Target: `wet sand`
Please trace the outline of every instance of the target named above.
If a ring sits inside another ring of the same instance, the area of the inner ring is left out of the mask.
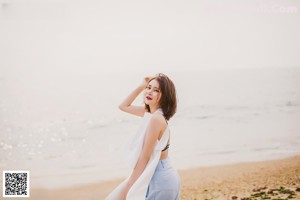
[[[220,166],[204,167],[179,171],[181,179],[181,200],[230,199],[241,199],[248,200],[251,196],[262,196],[255,198],[258,199],[270,197],[270,199],[286,199],[289,195],[295,199],[300,199],[300,156],[293,156],[293,157],[277,160],[241,163]],[[30,200],[48,200],[52,199],[67,200],[99,200],[104,199],[106,195],[118,185],[124,179],[91,184],[68,188],[50,190],[31,188]]]

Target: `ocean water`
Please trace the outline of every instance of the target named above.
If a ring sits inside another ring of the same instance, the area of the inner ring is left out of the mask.
[[[198,1],[188,3],[154,4],[90,1],[33,0],[24,2],[17,0],[1,0],[0,6],[0,170],[30,170],[31,188],[59,188],[113,179],[127,176],[130,170],[122,156],[124,145],[136,132],[139,126],[140,119],[122,112],[118,110],[118,105],[146,75],[163,72],[170,76],[176,86],[179,100],[177,113],[170,121],[171,137],[170,156],[173,164],[177,169],[280,158],[300,154],[300,75],[298,50],[299,32],[297,15],[285,13],[231,13],[232,9],[224,12],[213,12],[214,8],[219,8],[219,2]],[[134,103],[142,106],[141,95]],[[231,29],[226,32],[224,25],[224,19]],[[266,5],[272,7],[275,1],[267,1]],[[281,66],[281,68],[272,68],[267,66]],[[240,69],[230,69],[232,65]],[[249,5],[257,5],[249,1]]]
[[[130,170],[122,156],[122,152],[124,145],[136,132],[139,126],[140,118],[126,114],[118,110],[118,105],[134,87],[141,82],[144,72],[130,72],[126,73],[110,72],[73,72],[61,74],[42,70],[35,74],[30,72],[16,73],[8,70],[0,77],[0,166],[1,170],[30,170],[31,180],[31,187],[51,188],[64,187],[113,179],[127,176]],[[173,165],[178,169],[185,169],[195,167],[281,158],[300,154],[300,134],[299,130],[300,108],[300,68],[270,68],[260,69],[255,69],[205,70],[176,72],[171,70],[167,73],[176,85],[178,96],[178,110],[175,116],[170,120],[171,138],[170,155]],[[135,104],[142,105],[142,99],[140,95]]]

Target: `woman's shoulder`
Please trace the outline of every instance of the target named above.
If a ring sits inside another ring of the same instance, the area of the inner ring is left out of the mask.
[[[165,117],[163,116],[164,115],[158,112],[154,112],[156,113],[151,114],[151,116],[150,120],[154,123],[161,126],[163,129],[167,124]]]
[[[152,118],[156,118],[160,120],[164,120],[164,118],[163,114],[158,112],[154,112],[153,114],[152,112]]]

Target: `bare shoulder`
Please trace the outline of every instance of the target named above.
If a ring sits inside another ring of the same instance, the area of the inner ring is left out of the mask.
[[[151,122],[162,128],[165,128],[167,124],[165,119],[163,115],[158,113],[154,113],[151,117]]]

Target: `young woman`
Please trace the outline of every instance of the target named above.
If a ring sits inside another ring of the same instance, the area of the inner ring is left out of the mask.
[[[176,170],[171,166],[168,154],[168,150],[170,143],[170,130],[168,126],[168,120],[176,113],[177,103],[175,86],[171,80],[165,75],[160,73],[153,77],[145,77],[142,83],[121,103],[119,107],[122,111],[138,116],[143,117],[142,124],[131,144],[129,148],[129,152],[133,169],[131,175],[125,180],[113,191],[109,195],[105,200],[179,200],[180,184],[180,179]],[[144,91],[144,100],[145,106],[135,106],[131,104],[142,91]]]

